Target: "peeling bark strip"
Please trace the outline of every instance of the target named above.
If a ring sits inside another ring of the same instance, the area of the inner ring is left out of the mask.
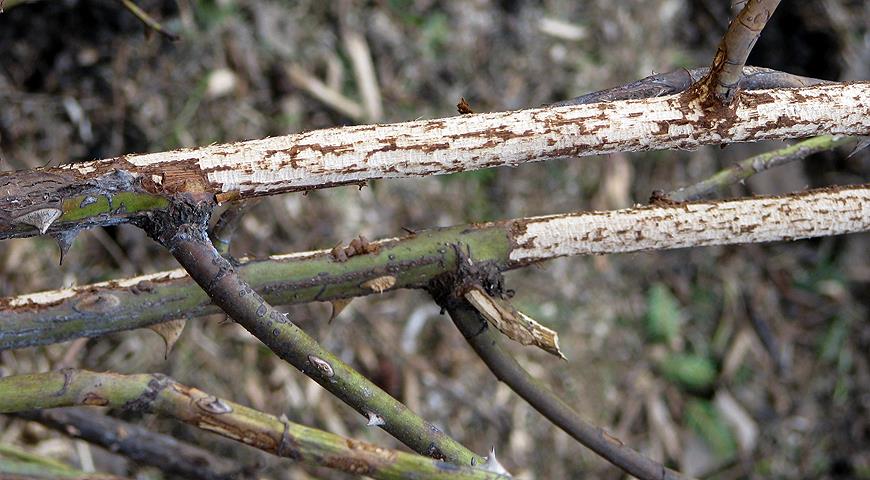
[[[433,277],[456,270],[457,260],[452,244],[468,247],[475,262],[489,262],[502,271],[562,255],[598,254],[758,241],[773,241],[865,231],[870,230],[870,184],[781,196],[664,206],[649,206],[609,212],[584,212],[429,230],[402,238],[370,242],[377,250],[338,261],[328,250],[282,255],[243,263],[238,268],[240,275],[271,304],[285,305],[369,295],[376,292],[363,284],[386,275],[395,276],[394,288],[424,288]],[[0,299],[0,350],[55,343],[78,337],[93,337],[184,317],[193,317],[220,311],[181,269],[133,278]]]
[[[516,223],[524,229],[514,239],[518,246],[509,253],[512,261],[524,263],[562,256],[628,252],[726,244],[754,243],[834,235],[870,230],[870,185],[851,188],[819,190],[801,194],[745,199],[732,201],[655,206],[606,212],[594,212],[547,216]]]

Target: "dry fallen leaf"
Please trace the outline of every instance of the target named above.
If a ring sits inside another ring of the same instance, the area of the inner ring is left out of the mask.
[[[185,319],[179,319],[161,323],[155,324],[148,327],[162,337],[165,343],[164,359],[167,359],[171,350],[183,331],[186,321]]]
[[[533,345],[547,352],[564,359],[566,358],[562,353],[558,344],[558,333],[542,325],[533,319],[518,311],[507,301],[500,299],[494,298],[478,287],[474,287],[465,294],[465,298],[495,327],[509,338],[523,345]]]

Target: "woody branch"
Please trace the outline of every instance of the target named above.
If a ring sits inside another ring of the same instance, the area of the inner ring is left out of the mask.
[[[422,288],[434,277],[457,268],[452,244],[469,245],[476,262],[490,262],[502,271],[561,256],[617,253],[714,245],[776,241],[870,231],[870,185],[856,185],[771,197],[646,206],[607,212],[578,212],[422,231],[406,237],[373,242],[369,252],[340,261],[328,250],[298,253],[247,261],[236,267],[240,277],[273,304],[291,304],[347,298],[401,288]],[[181,312],[194,316],[220,311],[182,269],[122,280],[0,299],[0,350],[52,343],[83,336],[98,336],[110,332],[141,327],[178,318]],[[392,285],[382,290],[371,288],[371,281],[390,276]]]
[[[378,178],[435,175],[572,156],[659,149],[692,149],[702,145],[804,137],[821,134],[870,135],[870,81],[788,89],[747,91],[736,98],[726,114],[710,115],[692,89],[672,96],[481,114],[386,125],[369,125],[327,129],[273,138],[109,159],[0,175],[0,239],[48,233],[57,235],[83,228],[127,222],[150,211],[167,207],[167,196],[180,192],[213,194],[218,201],[359,183]]]

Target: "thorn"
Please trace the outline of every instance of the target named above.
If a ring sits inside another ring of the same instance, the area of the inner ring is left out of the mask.
[[[461,98],[457,105],[456,105],[458,113],[462,114],[462,115],[474,113],[467,101],[463,96]]]
[[[486,462],[480,466],[486,470],[497,474],[511,476],[509,472],[500,464],[496,457],[495,450],[495,446],[491,447],[489,455],[486,458]]]
[[[41,234],[45,234],[49,228],[62,214],[62,210],[55,208],[44,208],[35,210],[20,216],[15,219],[16,223],[22,223],[30,225],[38,229]]]
[[[159,335],[164,341],[164,360],[168,359],[168,355],[182,333],[186,323],[185,318],[162,323],[155,324],[147,327]]]
[[[870,146],[870,137],[859,137],[858,143],[847,157],[848,159],[862,150]]]
[[[79,232],[77,229],[55,232],[51,235],[55,240],[59,248],[60,254],[59,265],[62,265],[65,257]]]
[[[352,297],[350,298],[338,299],[330,301],[332,307],[332,311],[328,323],[331,324],[334,319],[350,304],[353,299]]]

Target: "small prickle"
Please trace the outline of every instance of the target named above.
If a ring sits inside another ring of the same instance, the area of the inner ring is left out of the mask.
[[[44,208],[35,210],[20,216],[15,219],[16,223],[22,223],[33,226],[39,230],[41,234],[45,234],[50,226],[63,214],[62,210],[55,208]]]
[[[491,472],[502,475],[511,476],[509,472],[502,466],[496,457],[495,448],[492,446],[490,452],[486,459],[485,463],[480,467]]]
[[[59,264],[62,265],[65,257],[79,232],[78,228],[77,229],[67,230],[56,232],[51,235],[55,240],[59,248],[60,256]]]

